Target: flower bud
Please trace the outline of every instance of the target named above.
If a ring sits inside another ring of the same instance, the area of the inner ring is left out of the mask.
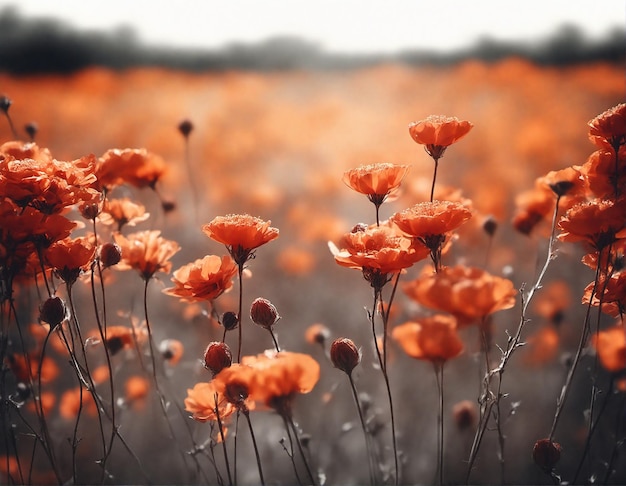
[[[227,331],[230,331],[236,329],[239,323],[239,320],[237,314],[231,311],[223,313],[222,320],[222,324]]]
[[[122,253],[120,246],[115,243],[104,243],[100,249],[100,260],[105,268],[115,265],[119,263],[121,259]]]
[[[534,462],[545,471],[549,472],[553,470],[554,467],[560,459],[561,449],[561,445],[548,439],[540,439],[535,443],[532,454]]]
[[[492,237],[495,233],[497,229],[498,225],[497,221],[496,220],[493,216],[489,216],[484,220],[483,225],[483,229],[487,234],[488,236]]]
[[[338,338],[331,344],[330,353],[331,361],[335,367],[345,372],[346,374],[350,375],[355,367],[360,363],[361,357],[361,352],[355,345],[353,341],[347,338]]]
[[[55,328],[67,318],[67,309],[63,300],[59,297],[55,296],[47,299],[40,307],[40,320],[47,323],[50,325],[50,330]]]
[[[477,408],[474,402],[468,400],[464,400],[454,404],[452,411],[453,416],[456,427],[460,430],[464,430],[472,428],[476,425],[477,417]]]
[[[223,369],[231,366],[232,362],[232,354],[228,345],[223,342],[211,342],[207,347],[204,354],[204,364],[205,368],[211,371],[214,377]]]
[[[250,313],[250,317],[255,324],[267,329],[271,329],[272,327],[280,318],[276,308],[269,300],[262,298],[256,298],[251,306]]]
[[[190,120],[186,119],[179,123],[178,128],[179,132],[186,138],[189,136],[192,131],[194,127],[192,122]]]

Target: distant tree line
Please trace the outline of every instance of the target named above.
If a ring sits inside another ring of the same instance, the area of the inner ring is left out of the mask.
[[[0,71],[16,74],[69,73],[91,66],[100,66],[116,69],[144,66],[156,66],[191,71],[204,71],[234,69],[257,70],[318,69],[341,69],[362,67],[383,62],[399,62],[410,65],[441,65],[452,64],[467,59],[475,59],[491,62],[512,56],[522,57],[538,64],[559,66],[601,61],[626,64],[626,30],[619,28],[610,31],[600,40],[591,41],[576,26],[562,25],[552,36],[530,43],[503,42],[484,37],[468,48],[450,52],[437,52],[417,48],[404,50],[391,54],[338,54],[326,52],[314,43],[295,37],[276,37],[257,44],[235,43],[219,49],[180,49],[147,46],[139,42],[132,28],[122,28],[108,32],[92,32],[73,29],[53,19],[31,19],[21,16],[13,6],[0,10]]]

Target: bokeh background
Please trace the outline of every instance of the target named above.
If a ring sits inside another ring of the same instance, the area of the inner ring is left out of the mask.
[[[281,230],[279,239],[261,248],[249,266],[253,276],[245,282],[245,303],[262,296],[274,302],[282,318],[275,329],[284,348],[313,355],[322,365],[321,379],[313,392],[296,400],[295,417],[310,440],[311,457],[333,485],[367,483],[362,437],[346,377],[329,363],[321,347],[306,341],[304,332],[316,322],[328,326],[332,337],[351,337],[363,350],[363,363],[355,373],[358,388],[369,398],[372,416],[388,431],[383,378],[377,370],[365,308],[371,306],[371,289],[359,273],[337,266],[326,246],[360,222],[374,222],[373,205],[340,182],[344,170],[380,161],[411,165],[399,199],[382,206],[382,217],[428,198],[433,162],[408,135],[407,123],[437,113],[472,121],[473,132],[447,152],[440,166],[438,189],[458,190],[473,201],[475,214],[446,259],[484,267],[494,274],[505,275],[518,287],[532,283],[546,250],[546,228],[540,227],[529,236],[518,233],[511,226],[517,195],[533,186],[536,177],[584,161],[594,149],[587,138],[587,121],[624,100],[624,2],[602,2],[613,20],[600,27],[592,14],[598,2],[557,2],[563,14],[511,38],[495,28],[512,20],[496,10],[488,17],[491,2],[479,2],[473,15],[448,3],[445,12],[396,12],[396,18],[415,16],[415,40],[397,25],[396,45],[383,44],[383,9],[394,9],[394,3],[365,2],[366,17],[344,13],[345,38],[354,30],[382,31],[380,48],[341,44],[334,30],[307,37],[287,28],[249,38],[211,38],[211,28],[224,23],[224,33],[265,21],[237,3],[238,11],[196,12],[197,2],[149,2],[145,21],[127,12],[124,22],[93,26],[97,11],[53,12],[36,1],[17,6],[0,6],[0,93],[12,99],[11,116],[21,134],[26,123],[37,123],[36,142],[62,161],[92,153],[98,156],[111,148],[145,148],[165,159],[169,170],[155,192],[128,188],[121,192],[144,203],[152,216],[136,229],[160,229],[165,237],[178,241],[183,249],[173,259],[175,268],[208,254],[224,254],[224,249],[201,233],[200,226],[221,214],[246,212],[270,221]],[[554,300],[566,299],[557,343],[546,350],[531,338],[548,325],[539,294],[526,331],[529,344],[511,362],[504,384],[511,416],[506,423],[506,483],[549,484],[551,479],[531,462],[533,442],[549,433],[569,354],[576,346],[584,313],[579,296],[593,276],[580,262],[580,249],[559,244],[559,255],[547,274],[546,286],[566,284]],[[434,373],[427,363],[413,361],[392,344],[390,369],[406,483],[422,484],[434,481],[437,397]],[[199,362],[207,342],[221,339],[222,330],[201,309],[162,294],[170,279],[164,275],[150,285],[149,303],[157,343],[170,337],[185,344],[184,358],[168,370],[170,393],[182,403],[188,388],[209,377]],[[191,483],[199,479],[173,451],[157,405],[149,400],[141,407],[126,406],[120,417],[122,431],[154,483]],[[451,483],[463,483],[473,431],[456,429],[450,409],[460,400],[476,401],[479,388],[478,336],[465,330],[466,353],[446,366],[446,479]],[[575,469],[586,429],[584,413],[589,396],[590,359],[581,370],[556,438],[565,447],[560,465],[566,476]],[[280,417],[261,411],[255,423],[264,464],[273,483],[290,484],[295,478],[279,442],[284,433]],[[108,283],[112,319],[123,323],[142,314],[142,283],[138,276],[115,271]],[[488,433],[471,480],[482,484],[499,482],[496,433]],[[198,32],[197,18],[206,15],[206,46],[201,33],[187,43],[164,38],[157,42],[141,26],[155,16],[175,34],[179,25]],[[121,447],[113,454],[111,483],[135,483],[147,480]],[[519,306],[495,315],[496,341],[503,346],[519,320]],[[255,354],[272,345],[268,334],[245,321],[244,354]],[[251,449],[242,440],[240,483],[253,484],[258,478]],[[424,311],[399,294],[393,319],[396,325]],[[460,34],[440,20],[441,13],[454,26],[489,17],[482,33]],[[140,371],[131,359],[119,365],[115,379],[123,396],[124,381]],[[490,215],[500,224],[491,247],[481,224]],[[271,1],[267,9],[285,25],[301,25]],[[601,436],[593,460],[600,461],[613,446],[609,434]],[[431,39],[455,38],[452,43],[419,41],[418,30],[437,25]],[[568,23],[568,13],[577,8],[588,8],[587,24]],[[218,312],[235,309],[235,291],[217,300]],[[188,148],[177,127],[184,118],[193,122]],[[199,441],[208,433],[207,425],[190,423]],[[13,138],[8,124],[0,122],[0,142]],[[540,2],[524,2],[525,8],[541,16]],[[175,211],[163,213],[161,200],[175,202]],[[58,424],[60,447],[66,440],[62,416]],[[69,376],[58,384],[59,394],[72,383]],[[85,445],[85,471],[94,457]],[[625,468],[611,482],[626,482]],[[182,429],[184,419],[174,413],[173,423]],[[603,469],[594,462],[588,472],[601,474]],[[88,287],[80,291],[88,309]],[[407,280],[420,271],[412,268]]]

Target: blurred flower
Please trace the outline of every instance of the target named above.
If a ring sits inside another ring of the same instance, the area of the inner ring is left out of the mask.
[[[456,319],[451,316],[437,314],[432,316],[419,319],[395,327],[392,332],[392,336],[400,345],[405,352],[412,358],[429,361],[433,363],[442,363],[459,355],[463,350],[464,346],[456,331],[457,327]]]
[[[225,245],[236,263],[241,266],[249,259],[253,250],[266,243],[275,239],[279,236],[279,230],[270,226],[271,222],[245,214],[241,215],[237,214],[232,214],[225,216],[219,216],[215,218],[209,223],[202,227],[203,232],[212,239]]]
[[[130,269],[134,269],[138,271],[143,279],[147,281],[157,272],[169,273],[172,265],[169,259],[180,250],[179,244],[174,241],[168,240],[160,236],[160,231],[155,230],[153,231],[145,231],[134,233],[124,236],[118,233],[114,234],[115,241],[120,247],[122,251],[122,260],[117,268],[121,270]]]
[[[227,384],[234,380],[245,385],[249,393],[249,399],[274,409],[280,414],[291,415],[291,403],[296,394],[310,392],[318,381],[320,372],[319,364],[309,355],[284,351],[278,352],[269,351],[255,356],[244,356],[239,364],[223,369],[214,379],[218,389],[224,389]]]
[[[582,242],[595,251],[600,252],[609,245],[616,241],[618,232],[623,229],[626,223],[626,200],[613,201],[604,199],[580,203],[570,208],[560,221],[558,225],[562,232],[557,236],[561,241]]]
[[[324,346],[325,342],[330,336],[330,331],[326,325],[320,323],[316,323],[308,327],[305,332],[305,338],[308,343],[313,344],[318,344]]]
[[[626,367],[626,332],[623,326],[618,324],[618,325],[608,329],[600,331],[592,339],[592,344],[596,350],[601,364],[606,371],[613,373],[622,372]]]
[[[596,307],[601,305],[601,311],[613,317],[623,316],[626,310],[626,272],[621,271],[612,274],[609,278],[603,274],[599,276],[597,281],[592,282],[585,287],[582,300],[582,304],[591,304]]]
[[[403,289],[410,298],[429,308],[450,313],[458,319],[459,326],[469,325],[495,312],[513,307],[515,303],[517,292],[510,280],[490,274],[482,269],[460,265],[453,267],[445,267],[438,273],[429,272],[426,268],[418,278],[405,284]]]
[[[555,280],[544,285],[541,290],[536,296],[533,302],[533,308],[536,313],[546,319],[553,324],[558,325],[561,323],[565,311],[570,307],[572,298],[571,295],[572,291],[569,283],[565,280]]]
[[[475,426],[478,418],[477,406],[475,402],[468,400],[463,400],[458,402],[453,406],[452,411],[454,422],[459,430],[464,430],[476,427]]]
[[[173,366],[177,364],[181,360],[184,353],[184,347],[182,343],[178,340],[174,339],[164,339],[159,345],[159,351],[164,360],[168,363]]]
[[[97,408],[92,395],[86,390],[81,390],[81,387],[77,387],[66,391],[62,394],[59,404],[59,413],[61,417],[67,420],[75,420],[81,407],[81,400],[82,402],[82,412],[92,417],[97,416]]]
[[[414,141],[425,146],[425,150],[432,158],[437,160],[442,157],[447,147],[458,141],[462,138],[470,131],[473,126],[469,121],[462,121],[455,117],[448,117],[441,115],[431,115],[425,119],[415,122],[409,123],[409,132]]]
[[[121,231],[124,226],[133,226],[148,219],[150,215],[146,210],[145,206],[139,203],[134,202],[129,198],[107,198],[104,205],[102,213],[100,215],[100,222],[104,224],[117,224],[117,231]]]
[[[45,259],[47,263],[64,282],[69,285],[73,284],[81,273],[88,270],[95,256],[96,248],[88,237],[78,237],[73,239],[68,237],[62,240],[52,243],[45,253]]]
[[[110,149],[99,158],[96,170],[97,181],[97,185],[102,188],[109,190],[116,186],[126,183],[139,188],[149,187],[154,189],[159,179],[164,175],[166,168],[164,161],[158,156],[149,152],[145,149]]]
[[[164,289],[163,292],[169,295],[178,297],[185,302],[212,301],[232,288],[234,277],[237,273],[237,266],[231,257],[226,255],[221,257],[214,255],[208,255],[184,266],[173,272],[172,281],[176,285],[171,288]]]
[[[127,379],[124,385],[124,399],[126,403],[141,409],[145,404],[144,400],[147,396],[150,390],[150,381],[146,378],[142,376],[138,376],[134,375],[127,378]]]
[[[537,366],[544,365],[554,359],[558,354],[560,339],[559,334],[553,324],[548,324],[537,330],[527,337],[525,346],[522,350],[523,361],[526,365]]]
[[[588,123],[589,127],[589,137],[592,142],[600,147],[609,147],[615,150],[626,143],[626,104],[622,103],[609,109],[597,116]]]
[[[217,421],[219,414],[219,419],[223,420],[227,418],[237,410],[235,406],[227,401],[222,393],[218,393],[215,381],[198,383],[191,389],[187,389],[187,396],[184,400],[185,410],[192,413],[193,419],[200,422],[213,421]]]

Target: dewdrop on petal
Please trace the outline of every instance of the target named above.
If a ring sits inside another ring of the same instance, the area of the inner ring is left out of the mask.
[[[211,342],[207,347],[204,354],[204,364],[205,368],[211,371],[214,376],[218,374],[222,369],[230,367],[232,363],[232,354],[229,346],[225,342]]]
[[[334,366],[339,369],[350,375],[355,367],[360,363],[361,357],[361,353],[352,340],[345,338],[338,338],[331,344],[330,353],[331,360]]]

